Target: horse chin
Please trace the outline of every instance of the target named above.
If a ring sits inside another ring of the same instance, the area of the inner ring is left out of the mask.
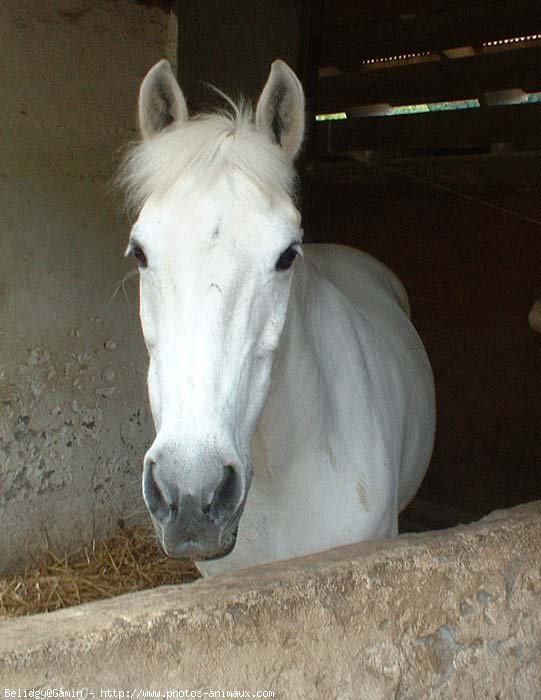
[[[222,546],[219,552],[212,554],[208,554],[194,558],[194,561],[209,561],[213,560],[220,559],[230,554],[236,545],[237,539],[237,529],[231,535],[226,542],[222,542]]]
[[[157,539],[160,547],[165,555],[173,559],[193,561],[209,561],[223,558],[232,552],[236,544],[237,540],[238,526],[222,536],[216,546],[208,546],[198,542],[178,543],[165,543],[157,530]]]

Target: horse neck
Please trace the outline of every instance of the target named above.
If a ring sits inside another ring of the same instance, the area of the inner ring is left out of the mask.
[[[295,273],[285,325],[273,365],[273,371],[270,390],[255,435],[255,452],[260,454],[270,470],[289,466],[295,458],[295,453],[309,454],[311,450],[317,450],[328,433],[328,394],[319,353],[319,336],[322,331],[320,320],[324,312],[318,292],[321,283],[317,271],[309,261],[303,260]],[[257,459],[254,467],[258,471]]]

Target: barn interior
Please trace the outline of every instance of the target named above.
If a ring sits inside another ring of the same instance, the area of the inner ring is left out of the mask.
[[[528,313],[541,292],[541,7],[535,0],[369,0],[192,1],[67,0],[49,5],[9,1],[0,9],[5,103],[0,131],[4,188],[1,193],[3,255],[0,294],[2,353],[0,436],[0,571],[16,568],[45,542],[66,550],[114,532],[120,521],[145,517],[139,489],[140,461],[152,432],[146,401],[144,350],[137,321],[137,291],[122,255],[129,228],[120,197],[111,185],[122,145],[136,137],[135,104],[138,86],[147,69],[165,54],[173,64],[194,111],[212,99],[204,80],[234,95],[258,96],[272,60],[281,56],[294,67],[306,88],[309,131],[299,165],[305,240],[351,244],[377,256],[397,273],[408,289],[414,323],[427,349],[435,375],[438,415],[436,444],[430,468],[418,496],[402,518],[403,531],[442,528],[478,519],[489,512],[540,498],[541,338],[529,325]]]

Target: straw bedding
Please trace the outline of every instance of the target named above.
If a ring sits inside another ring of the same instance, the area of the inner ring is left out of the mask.
[[[92,546],[69,556],[59,556],[49,549],[44,553],[41,560],[21,574],[0,579],[0,618],[25,615],[56,610],[82,603],[167,584],[176,584],[196,580],[199,576],[196,566],[188,562],[180,562],[167,558],[157,545],[153,531],[142,527],[125,528],[116,536],[105,541],[93,542]]]

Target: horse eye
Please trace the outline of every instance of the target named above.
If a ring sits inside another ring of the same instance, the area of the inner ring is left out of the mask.
[[[137,260],[139,265],[143,267],[147,267],[147,258],[143,249],[139,246],[134,246],[132,250],[132,254]]]
[[[296,245],[293,245],[289,247],[280,255],[276,264],[276,270],[280,271],[289,269],[297,256],[298,252]]]

